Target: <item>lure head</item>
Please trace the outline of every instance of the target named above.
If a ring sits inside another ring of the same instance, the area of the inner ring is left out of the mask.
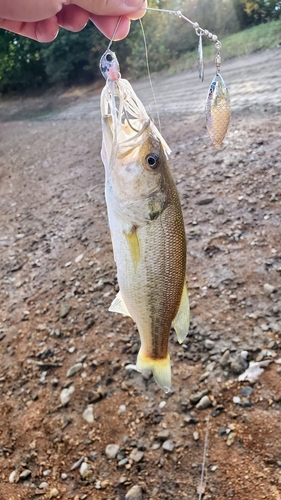
[[[116,56],[114,52],[113,52],[109,49],[108,48],[101,58],[100,63],[100,70],[103,76],[106,80],[112,80],[110,81],[118,80],[120,77],[120,70],[119,63]]]

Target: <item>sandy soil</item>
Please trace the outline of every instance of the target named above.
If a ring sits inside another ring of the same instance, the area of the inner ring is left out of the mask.
[[[73,499],[122,500],[133,485],[139,485],[141,493],[134,499],[198,499],[207,416],[209,428],[204,499],[281,500],[281,350],[281,245],[280,224],[281,202],[280,172],[281,128],[281,48],[223,64],[222,73],[228,85],[232,103],[232,120],[223,147],[216,151],[207,136],[204,118],[204,102],[215,68],[207,67],[204,84],[199,83],[195,72],[168,77],[155,76],[154,84],[163,135],[172,149],[171,167],[178,186],[186,228],[188,260],[187,272],[192,314],[190,335],[181,347],[171,333],[170,351],[173,367],[173,391],[166,397],[152,379],[124,369],[126,364],[135,362],[139,344],[138,334],[131,319],[107,311],[118,289],[104,199],[104,172],[100,157],[101,135],[98,91],[79,89],[65,94],[1,102],[0,108],[0,243],[1,247],[0,380],[0,499],[7,500],[50,498]],[[272,360],[256,383],[238,382],[238,375],[248,367],[248,361]],[[149,83],[144,80],[135,83],[134,88],[148,109],[156,114]],[[212,406],[204,410],[196,409],[201,391],[209,396]],[[60,391],[71,386],[75,388],[68,404],[61,406]],[[119,445],[118,455],[110,460],[104,451],[109,443]],[[89,424],[82,416],[89,404],[95,420]],[[77,364],[77,373],[67,377],[68,369]]]

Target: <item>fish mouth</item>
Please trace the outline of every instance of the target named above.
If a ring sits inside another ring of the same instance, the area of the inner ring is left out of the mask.
[[[156,136],[162,145],[166,156],[170,154],[170,149],[154,124],[148,115],[142,103],[135,93],[130,84],[127,80],[121,78],[115,81],[107,80],[106,84],[101,95],[101,107],[102,123],[103,141],[102,156],[107,165],[111,164],[117,159],[123,159],[129,155],[135,156],[139,150],[139,148],[145,141],[151,133]]]

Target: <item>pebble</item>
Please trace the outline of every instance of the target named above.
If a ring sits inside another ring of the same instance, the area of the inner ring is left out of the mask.
[[[227,349],[221,357],[219,362],[220,364],[223,368],[227,366],[229,363],[230,353],[229,349],[228,351]]]
[[[199,433],[196,431],[194,431],[193,434],[193,439],[196,441],[200,440],[199,439]]]
[[[60,394],[60,397],[61,405],[64,406],[70,401],[71,396],[74,392],[75,391],[75,387],[73,385],[69,387],[62,390]]]
[[[17,472],[15,469],[14,472],[13,470],[9,476],[9,481],[10,483],[14,483],[16,478]]]
[[[97,452],[93,451],[91,451],[88,455],[89,461],[90,459],[93,463],[95,461],[98,454]]]
[[[208,371],[204,372],[201,376],[200,375],[199,382],[201,382],[205,380],[209,377],[210,373],[211,372]]]
[[[235,360],[233,360],[230,365],[231,371],[236,374],[240,374],[245,371],[245,367],[242,362]]]
[[[233,403],[236,404],[240,404],[241,402],[241,398],[238,396],[234,396],[233,399]]]
[[[168,429],[164,429],[164,430],[159,431],[157,435],[158,439],[162,440],[163,441],[167,440],[170,436],[170,431]]]
[[[192,394],[189,399],[192,404],[195,404],[199,402],[204,396],[208,394],[209,390],[207,389],[204,390],[198,393]]]
[[[30,474],[31,476],[31,470],[27,469],[26,469],[24,470],[23,470],[19,476],[20,479],[26,479]]]
[[[241,388],[240,392],[242,396],[248,396],[252,394],[253,390],[254,389],[250,386],[246,386],[242,388]]]
[[[142,500],[142,490],[140,486],[138,485],[134,485],[134,486],[130,488],[130,489],[125,496],[125,500]]]
[[[162,409],[165,407],[167,402],[163,400],[163,402],[162,400],[159,404],[159,408]]]
[[[144,456],[144,452],[140,451],[136,448],[134,448],[130,454],[130,456],[129,458],[135,462],[139,462],[143,457]]]
[[[78,372],[82,369],[83,365],[82,363],[77,363],[72,366],[71,366],[67,372],[67,377],[71,377],[72,376]]]
[[[84,254],[82,253],[78,255],[75,259],[75,263],[77,263],[81,262],[84,257]]]
[[[119,415],[126,412],[126,405],[120,405],[118,409],[118,415]]]
[[[66,473],[61,473],[61,479],[64,480],[68,478],[66,477],[68,477]]]
[[[59,490],[58,492],[57,488],[52,488],[50,491],[49,496],[48,494],[48,498],[52,499],[53,498],[57,498],[55,497],[59,496]]]
[[[224,209],[223,205],[219,205],[216,210],[219,215],[224,214]]]
[[[69,314],[71,307],[69,304],[61,304],[60,313],[60,318],[64,318]]]
[[[39,485],[39,489],[44,489],[48,487],[48,483],[46,482],[41,482]]]
[[[270,283],[265,283],[263,286],[264,292],[266,296],[270,296],[272,292],[273,293],[275,291],[275,287],[269,284]]]
[[[196,425],[198,422],[198,420],[190,416],[186,416],[184,419],[184,423],[188,425]]]
[[[197,409],[199,410],[203,410],[211,406],[212,406],[212,402],[208,396],[207,395],[202,397],[196,406]]]
[[[110,444],[108,445],[107,446],[105,452],[108,459],[114,459],[116,456],[119,450],[119,445],[115,444]]]
[[[43,476],[45,477],[51,474],[51,470],[49,469],[43,471]]]
[[[83,478],[86,476],[86,471],[87,471],[89,467],[88,463],[83,461],[81,465],[79,470],[80,474]]]
[[[172,452],[174,450],[175,444],[171,439],[169,439],[165,441],[164,442],[162,446],[162,448],[166,451]]]
[[[207,350],[209,350],[213,349],[214,345],[215,347],[215,342],[213,340],[207,339],[204,341],[204,345]]]
[[[93,405],[88,405],[84,412],[83,413],[83,417],[88,423],[92,424],[94,422]]]

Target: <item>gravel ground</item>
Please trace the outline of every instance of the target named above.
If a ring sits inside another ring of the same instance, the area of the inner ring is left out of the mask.
[[[65,94],[5,101],[0,104],[0,280],[1,311],[0,316],[0,475],[0,498],[14,500],[61,498],[65,500],[95,499],[100,500],[197,499],[207,422],[209,430],[204,500],[281,500],[281,349],[281,241],[280,228],[281,194],[280,182],[281,78],[280,74],[281,48],[224,63],[221,70],[231,93],[232,117],[229,131],[222,148],[216,151],[207,136],[204,118],[204,102],[214,69],[207,67],[204,84],[198,84],[195,72],[166,77],[156,75],[154,82],[163,135],[172,149],[170,165],[177,183],[182,205],[187,237],[187,276],[191,306],[191,330],[181,347],[172,332],[170,346],[174,388],[168,396],[157,387],[152,378],[125,369],[126,364],[135,362],[139,346],[138,334],[131,319],[107,311],[118,289],[104,198],[104,172],[100,157],[101,133],[99,110],[99,92],[92,89],[76,89]],[[147,108],[156,113],[148,81],[143,80],[132,84]],[[256,381],[237,380],[252,362],[266,362],[263,371]]]

